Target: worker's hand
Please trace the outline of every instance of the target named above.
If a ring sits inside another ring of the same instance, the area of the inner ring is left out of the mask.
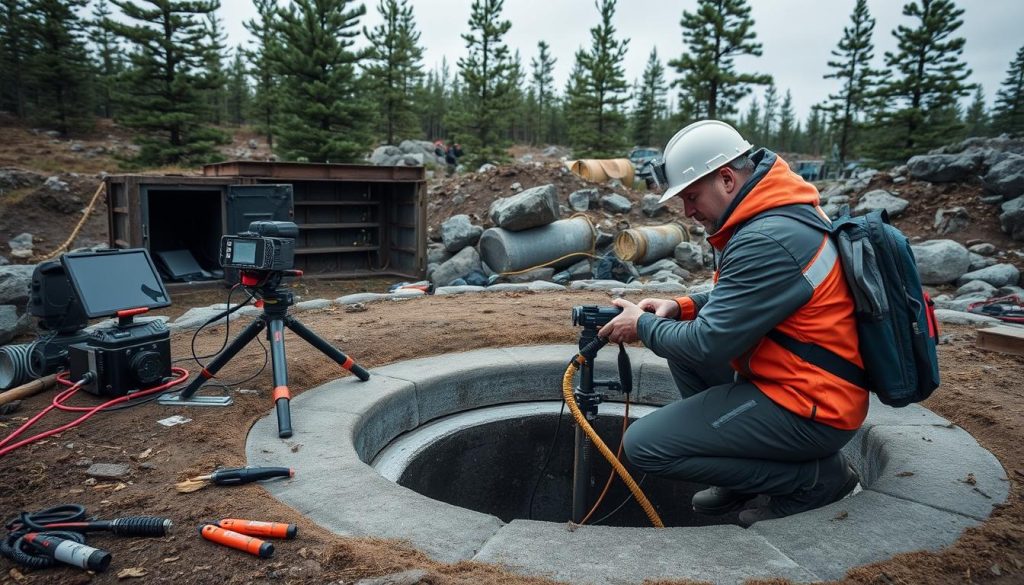
[[[611,343],[630,343],[638,340],[637,327],[638,318],[645,312],[638,306],[622,298],[614,299],[612,304],[622,308],[622,312],[598,331],[598,337],[607,338]]]
[[[675,300],[671,300],[650,298],[645,298],[640,301],[637,306],[642,310],[646,312],[653,312],[656,316],[666,318],[673,319],[678,318],[680,310],[679,304]]]

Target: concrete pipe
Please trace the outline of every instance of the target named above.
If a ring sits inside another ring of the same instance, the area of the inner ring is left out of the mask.
[[[592,252],[596,239],[596,231],[587,217],[580,216],[557,221],[547,225],[522,231],[514,232],[499,228],[490,228],[484,231],[480,239],[479,246],[481,258],[492,270],[498,273],[512,272],[539,266],[549,266],[557,269],[571,265],[582,259],[584,255]]]
[[[626,229],[617,234],[614,243],[614,252],[620,259],[642,265],[650,264],[655,261],[672,255],[676,246],[685,241],[689,241],[689,234],[681,225],[672,223],[658,226],[652,226]]]
[[[25,344],[13,344],[0,347],[0,390],[5,390],[16,387],[32,379],[32,374],[30,366],[30,358],[31,352],[36,342]]]

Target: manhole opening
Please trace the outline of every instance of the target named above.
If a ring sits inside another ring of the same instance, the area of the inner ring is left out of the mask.
[[[434,499],[457,506],[496,516],[506,522],[520,518],[564,523],[571,518],[574,439],[574,423],[567,411],[558,425],[558,414],[539,414],[486,422],[466,427],[422,446],[397,478],[398,484]],[[705,485],[660,479],[632,469],[623,455],[622,461],[657,510],[666,526],[698,526],[720,524],[737,524],[738,512],[716,517],[703,516],[692,511],[690,502],[694,492],[704,489]],[[618,476],[587,524],[645,527],[651,525],[647,517]],[[622,417],[602,414],[593,426],[614,453],[620,441]],[[612,468],[594,447],[590,502],[591,507],[604,487]]]

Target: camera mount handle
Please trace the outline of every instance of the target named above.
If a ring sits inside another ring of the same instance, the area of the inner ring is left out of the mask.
[[[584,362],[580,368],[580,382],[574,393],[577,404],[587,421],[593,423],[598,417],[599,406],[603,399],[603,395],[596,392],[594,388],[604,388],[629,394],[632,390],[632,376],[631,363],[623,345],[619,344],[618,368],[619,380],[594,380],[594,362],[597,352],[608,343],[607,339],[598,337],[595,328],[586,327],[580,334],[579,341],[580,353],[584,358]],[[593,452],[591,440],[579,425],[575,425],[572,500],[572,509],[571,520],[576,523],[582,522],[590,507],[590,481],[593,463]]]
[[[277,273],[265,275],[242,273],[243,284],[260,282],[264,283],[257,291],[263,306],[263,314],[249,325],[180,393],[161,396],[158,402],[165,405],[226,406],[231,404],[231,396],[194,396],[196,392],[242,349],[266,328],[269,341],[274,388],[273,395],[278,422],[279,437],[286,438],[293,435],[290,414],[290,393],[288,387],[287,365],[284,342],[284,331],[286,327],[304,340],[363,381],[369,380],[370,374],[353,360],[287,313],[289,307],[294,304],[294,297],[291,292],[278,287],[282,276],[301,276],[301,271],[287,271],[287,274]]]

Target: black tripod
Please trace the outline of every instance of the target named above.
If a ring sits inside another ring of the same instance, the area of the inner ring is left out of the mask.
[[[279,287],[282,276],[300,276],[300,271],[273,272],[268,276],[243,272],[242,283],[253,286],[260,282],[255,294],[263,303],[263,314],[248,326],[174,399],[161,402],[168,405],[177,402],[188,403],[197,390],[210,379],[233,357],[266,327],[270,347],[274,387],[273,398],[275,403],[280,437],[287,438],[293,435],[290,418],[288,381],[283,329],[286,327],[364,382],[370,378],[369,373],[347,356],[288,314],[288,308],[295,303],[292,291]]]
[[[597,352],[608,343],[606,339],[597,337],[597,328],[585,327],[580,334],[578,343],[584,362],[580,368],[579,386],[575,389],[574,395],[576,402],[587,421],[593,426],[598,417],[598,408],[604,396],[594,390],[602,387],[612,391],[618,391],[628,394],[632,391],[632,372],[629,358],[621,344],[618,359],[619,380],[594,380],[594,362]],[[571,520],[576,523],[581,523],[590,506],[590,491],[593,460],[592,442],[587,434],[579,425],[575,425],[575,433]]]

